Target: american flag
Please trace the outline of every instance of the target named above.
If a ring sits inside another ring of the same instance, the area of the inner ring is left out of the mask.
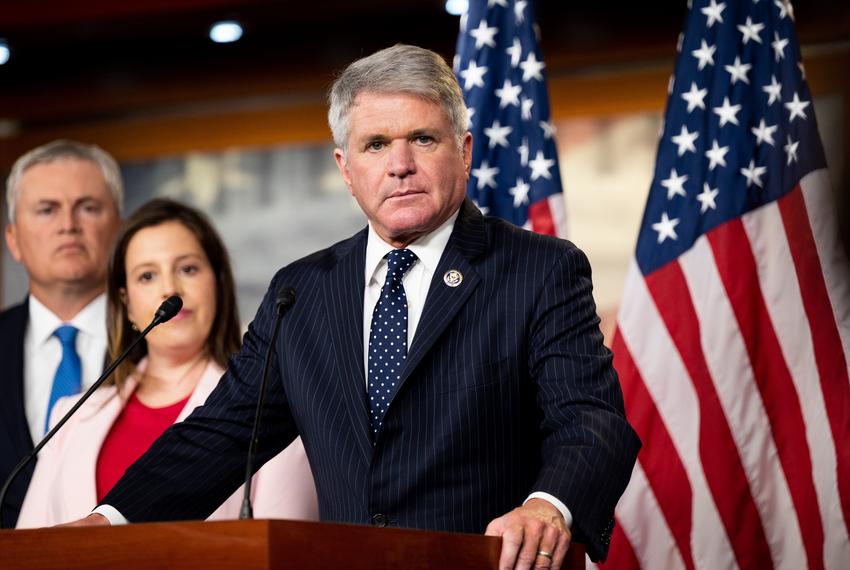
[[[468,195],[484,213],[503,218],[519,226],[549,235],[565,236],[565,211],[553,126],[550,116],[544,64],[538,43],[532,2],[524,0],[470,0],[467,12],[462,17],[454,66],[468,109],[473,137],[472,167]]]
[[[618,524],[606,568],[850,568],[850,382],[847,377],[850,337],[850,274],[838,240],[826,164],[794,29],[791,3],[780,0],[693,0],[686,21],[670,91],[653,181],[620,311],[613,346],[629,418],[644,443],[630,483],[616,510]]]

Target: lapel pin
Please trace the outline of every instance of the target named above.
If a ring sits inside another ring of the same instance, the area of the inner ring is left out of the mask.
[[[453,269],[449,269],[444,275],[443,279],[445,284],[450,287],[458,287],[461,283],[463,279],[462,275],[459,270]]]

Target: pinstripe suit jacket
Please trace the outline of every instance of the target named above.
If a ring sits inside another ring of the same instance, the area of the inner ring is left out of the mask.
[[[434,277],[398,388],[376,441],[371,441],[365,387],[362,333],[366,231],[279,270],[246,336],[243,349],[229,364],[229,376],[187,420],[170,428],[104,500],[133,521],[204,518],[241,483],[262,366],[273,323],[275,292],[282,284],[296,288],[299,300],[285,318],[274,351],[271,385],[263,418],[260,461],[266,461],[300,433],[314,473],[322,520],[479,533],[492,520],[519,505],[531,491],[544,491],[561,499],[574,515],[573,538],[586,544],[592,557],[604,557],[612,529],[614,507],[628,481],[640,443],[624,417],[621,393],[609,352],[603,346],[591,293],[590,269],[585,256],[570,243],[522,231],[502,221],[483,217],[469,201],[464,204]],[[449,269],[458,269],[464,277],[459,287],[445,286],[442,275]]]

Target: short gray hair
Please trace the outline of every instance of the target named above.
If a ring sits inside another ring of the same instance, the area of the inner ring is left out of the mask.
[[[10,223],[14,223],[14,216],[20,190],[19,188],[20,180],[26,170],[39,164],[45,164],[64,159],[74,159],[87,161],[93,163],[99,167],[119,213],[123,210],[123,185],[119,167],[115,159],[109,154],[98,146],[85,144],[70,140],[60,139],[35,148],[23,155],[15,162],[7,179],[6,188],[6,195],[8,215]]]
[[[357,96],[363,92],[390,94],[403,93],[413,95],[441,106],[454,128],[459,148],[468,129],[468,116],[461,89],[451,69],[440,55],[430,50],[410,45],[396,44],[350,64],[334,82],[328,94],[329,109],[328,120],[336,146],[346,152],[350,127],[349,120],[351,108]]]

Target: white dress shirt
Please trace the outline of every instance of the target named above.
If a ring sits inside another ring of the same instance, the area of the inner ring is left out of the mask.
[[[106,294],[101,294],[80,311],[73,319],[67,322],[63,321],[31,294],[28,303],[29,314],[24,341],[24,397],[27,422],[33,442],[37,443],[45,434],[49,400],[55,374],[62,357],[62,344],[53,334],[62,324],[70,324],[78,329],[75,345],[81,361],[81,383],[83,391],[91,386],[103,371],[107,344],[106,321]]]
[[[459,214],[459,210],[436,229],[407,246],[418,258],[404,276],[402,280],[408,305],[408,317],[407,346],[411,346],[423,309],[430,285],[454,227],[455,220]],[[365,286],[363,304],[363,362],[367,385],[363,388],[368,390],[368,347],[372,315],[379,298],[386,276],[388,264],[384,256],[395,248],[377,235],[370,222],[368,229],[365,264]],[[567,507],[555,497],[547,493],[533,492],[525,501],[535,498],[545,499],[560,511],[568,527],[572,525],[572,516]],[[126,520],[119,511],[108,505],[101,505],[93,511],[104,516],[113,524],[124,524]]]

